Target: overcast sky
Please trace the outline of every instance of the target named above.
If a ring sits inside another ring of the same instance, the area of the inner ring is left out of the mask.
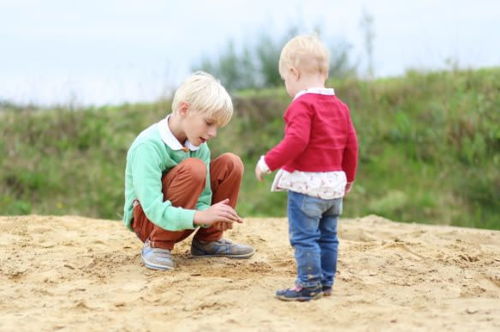
[[[318,25],[321,29],[325,40],[330,43],[344,41],[350,43],[352,60],[359,61],[362,72],[366,65],[360,21],[364,10],[374,17],[374,53],[375,75],[379,77],[403,74],[407,68],[428,69],[445,69],[447,59],[451,59],[462,67],[500,66],[500,0],[423,0],[411,1],[385,0],[186,0],[175,1],[145,0],[73,0],[0,0],[0,99],[24,103],[33,102],[43,104],[75,102],[79,104],[102,104],[154,100],[174,87],[189,73],[191,66],[205,56],[217,56],[231,39],[238,45],[246,45],[263,32],[279,37],[292,25],[300,27],[302,33],[309,33]]]

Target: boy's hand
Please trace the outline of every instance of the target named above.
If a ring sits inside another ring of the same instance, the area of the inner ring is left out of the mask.
[[[235,222],[241,223],[243,222],[242,218],[238,216],[237,212],[229,205],[228,205],[230,199],[226,199],[213,205],[207,209],[203,211],[196,211],[194,218],[194,224],[199,225],[212,225],[216,224],[215,226],[220,227],[217,229],[228,228],[232,228],[232,223]],[[231,227],[227,227],[228,224]]]
[[[262,171],[258,164],[257,163],[255,170],[255,175],[258,181],[262,181],[263,179],[263,177],[266,173]]]
[[[216,222],[211,226],[218,230],[224,231],[228,229],[232,229],[233,228],[233,224],[232,223],[220,222]]]

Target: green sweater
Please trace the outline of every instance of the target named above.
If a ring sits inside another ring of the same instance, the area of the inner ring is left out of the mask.
[[[162,185],[161,176],[187,158],[199,158],[207,165],[207,176],[205,188],[198,200],[195,210],[205,210],[210,206],[212,193],[210,186],[209,170],[210,158],[210,151],[206,143],[202,144],[197,150],[185,152],[181,149],[172,149],[166,142],[160,131],[165,131],[164,125],[169,126],[165,120],[152,125],[141,133],[132,144],[127,154],[125,177],[125,200],[123,222],[132,231],[133,203],[135,199],[139,201],[148,219],[161,228],[172,231],[188,229],[194,229],[193,219],[196,211],[172,206],[171,201],[163,201]]]

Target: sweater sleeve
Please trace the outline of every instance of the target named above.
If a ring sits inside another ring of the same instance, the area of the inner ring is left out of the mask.
[[[347,118],[347,129],[348,129],[346,145],[344,150],[342,162],[342,168],[346,174],[347,180],[349,182],[353,182],[355,178],[356,174],[358,159],[358,142],[356,132],[350,116],[349,110],[346,106]]]
[[[131,161],[132,167],[133,186],[136,196],[140,203],[148,219],[156,225],[166,230],[175,231],[187,229],[194,229],[193,223],[195,211],[172,206],[171,201],[163,201],[162,182],[162,173],[160,155],[156,146],[152,144],[142,143],[136,147]]]
[[[200,196],[196,205],[196,209],[202,211],[207,209],[210,207],[212,199],[211,183],[210,176],[210,151],[205,143],[201,150],[199,158],[203,161],[206,166],[207,170],[206,176],[205,187],[203,191]]]
[[[265,155],[264,159],[270,170],[273,171],[280,168],[291,160],[293,160],[303,152],[307,146],[309,142],[311,127],[312,115],[305,103],[297,102],[291,105],[287,110],[285,116],[285,136],[280,142]]]

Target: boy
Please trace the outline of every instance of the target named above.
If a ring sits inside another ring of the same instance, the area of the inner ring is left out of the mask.
[[[176,91],[172,105],[172,114],[141,132],[130,147],[127,156],[125,176],[125,200],[123,221],[129,229],[134,231],[144,244],[141,254],[144,265],[150,269],[171,270],[176,266],[171,254],[176,243],[188,237],[200,225],[192,241],[191,254],[196,257],[223,256],[233,258],[248,258],[254,254],[254,249],[250,246],[232,243],[222,238],[223,231],[231,228],[234,221],[241,224],[242,220],[234,209],[236,205],[243,171],[243,165],[239,157],[230,153],[226,153],[211,161],[209,149],[206,142],[216,136],[217,129],[226,125],[232,117],[233,108],[230,96],[221,84],[207,73],[197,72],[188,78]]]
[[[323,295],[330,295],[335,277],[338,251],[337,220],[342,211],[342,197],[350,190],[356,174],[358,148],[356,134],[350,116],[348,107],[335,96],[334,90],[325,88],[325,82],[328,77],[329,57],[327,49],[316,36],[298,36],[289,41],[282,50],[279,62],[279,70],[289,95],[293,98],[284,115],[285,125],[285,132],[283,140],[258,161],[255,171],[257,179],[261,181],[264,174],[279,169],[272,186],[273,191],[288,190],[288,214],[290,241],[295,250],[295,257],[297,265],[297,279],[294,287],[277,291],[276,295],[279,299],[287,301],[306,301],[319,298]]]

